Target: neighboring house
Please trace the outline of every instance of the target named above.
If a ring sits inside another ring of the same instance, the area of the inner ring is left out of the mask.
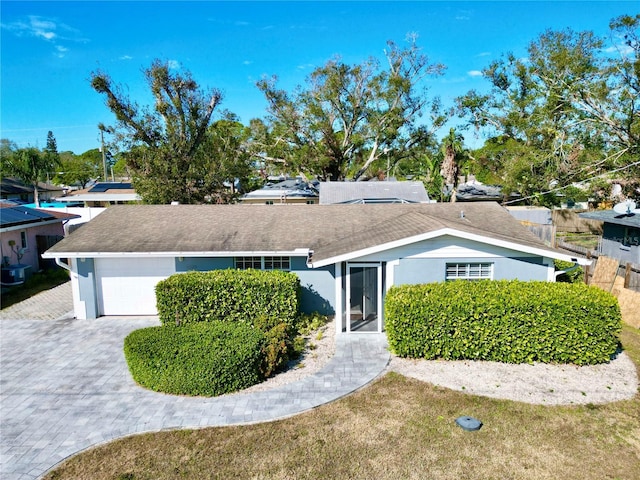
[[[2,261],[2,285],[22,284],[32,273],[54,265],[51,260],[45,261],[41,258],[41,254],[63,238],[64,232],[63,224],[77,216],[63,213],[55,213],[13,204],[9,202],[0,202],[0,253]]]
[[[430,203],[429,198],[423,183],[419,182],[399,181],[369,181],[365,182],[321,182],[319,187],[320,193],[320,204],[356,204],[387,203]]]
[[[603,221],[602,239],[598,247],[598,252],[603,255],[617,259],[622,262],[629,262],[640,265],[640,213],[632,214],[622,214],[612,210],[603,210],[580,213],[579,217],[591,220]]]
[[[0,198],[22,204],[32,203],[35,201],[34,196],[34,189],[32,185],[29,185],[15,178],[7,177],[3,177],[0,183]],[[63,194],[63,188],[55,185],[40,182],[38,185],[38,195],[40,203],[48,201],[54,197]]]
[[[83,202],[85,207],[105,207],[110,205],[136,203],[141,200],[140,196],[136,193],[130,182],[99,182],[86,189],[73,191],[68,194],[68,195],[56,198],[56,201],[64,203],[74,203]]]
[[[531,206],[507,206],[506,208],[512,216],[520,221],[520,223],[526,227],[546,244],[550,246],[555,246],[556,228],[553,222],[551,210],[547,207]]]
[[[336,315],[337,332],[384,331],[383,306],[386,291],[393,285],[424,283],[458,279],[510,279],[555,281],[553,259],[590,263],[546,246],[496,203],[475,203],[461,206],[446,204],[321,205],[311,208],[273,208],[269,206],[221,205],[139,205],[111,207],[46,252],[44,256],[62,263],[69,258],[76,318],[94,318],[104,315],[156,315],[155,284],[175,273],[193,270],[204,271],[233,268],[280,269],[296,272],[302,284],[302,311]]]
[[[273,183],[268,183],[262,188],[243,195],[238,199],[239,203],[246,204],[265,204],[269,205],[284,204],[317,204],[319,195],[316,184],[310,182],[306,182],[299,178],[287,179]]]

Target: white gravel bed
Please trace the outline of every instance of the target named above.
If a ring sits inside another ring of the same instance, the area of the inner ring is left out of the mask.
[[[625,353],[621,353],[613,360],[606,364],[587,366],[538,364],[509,364],[481,361],[435,361],[404,359],[392,355],[388,369],[409,377],[458,391],[489,397],[536,404],[557,405],[586,404],[602,404],[632,398],[638,393],[638,378],[635,366]]]
[[[613,360],[606,364],[591,366],[536,364],[509,364],[481,361],[436,361],[404,359],[392,355],[387,370],[439,386],[471,394],[536,404],[554,405],[601,404],[632,398],[639,392],[638,377],[635,366],[625,353],[621,353]],[[322,327],[320,340],[315,332],[308,337],[311,346],[299,361],[290,363],[289,368],[264,382],[242,391],[247,392],[262,391],[297,381],[322,369],[331,359],[335,351],[335,324],[333,321]]]

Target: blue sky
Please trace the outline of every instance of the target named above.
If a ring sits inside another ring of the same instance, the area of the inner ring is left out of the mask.
[[[44,147],[49,129],[55,134],[59,151],[70,150],[78,154],[99,146],[98,123],[112,124],[115,118],[104,105],[104,99],[89,87],[90,72],[99,69],[109,74],[116,83],[125,85],[131,98],[142,104],[149,104],[149,94],[142,73],[156,57],[189,70],[200,86],[219,88],[225,96],[221,107],[237,114],[243,123],[265,116],[266,103],[254,83],[264,76],[278,75],[280,86],[290,89],[303,83],[307,74],[338,54],[345,63],[356,64],[371,56],[381,57],[388,39],[402,44],[408,33],[418,33],[418,43],[432,61],[447,65],[445,76],[429,81],[430,94],[440,95],[445,105],[469,90],[486,88],[486,83],[477,73],[507,51],[524,57],[527,44],[547,29],[591,30],[600,35],[608,35],[609,20],[620,15],[639,13],[638,1],[516,1],[306,2],[263,2],[83,1],[1,1],[0,137],[14,141],[20,146]],[[470,133],[466,143],[475,143]]]

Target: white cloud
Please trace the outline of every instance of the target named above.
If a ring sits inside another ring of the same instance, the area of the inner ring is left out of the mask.
[[[1,25],[2,29],[12,33],[18,37],[31,37],[40,39],[52,45],[54,50],[53,54],[59,58],[63,58],[69,49],[62,44],[71,42],[78,43],[85,43],[89,41],[80,35],[79,31],[65,24],[52,19],[34,15],[32,15],[23,19]]]
[[[55,31],[57,27],[55,23],[49,20],[43,19],[37,16],[29,16],[30,24],[30,31],[32,35],[38,37],[42,38],[46,40],[52,40],[58,36]]]
[[[626,56],[632,54],[634,50],[631,46],[624,44],[617,44],[604,49],[603,51],[607,53],[615,54],[618,53],[624,56]]]
[[[175,60],[168,60],[167,65],[168,63],[168,68],[171,70],[177,70],[181,68],[181,65],[179,61]]]
[[[119,60],[128,61],[133,60],[133,57],[129,55],[124,55],[120,57],[119,56]]]
[[[244,65],[248,65],[246,66],[253,64],[253,61],[247,60],[246,60],[242,62],[243,64]]]
[[[68,50],[66,47],[59,45],[58,44],[55,48],[56,52],[56,56],[59,58],[64,58],[65,55]]]
[[[456,22],[457,21],[467,21],[471,20],[471,17],[473,13],[471,10],[461,10],[459,11],[458,11],[455,17]]]
[[[482,71],[478,70],[470,70],[472,71],[468,71],[467,74],[472,77],[481,77],[483,74],[482,75]]]

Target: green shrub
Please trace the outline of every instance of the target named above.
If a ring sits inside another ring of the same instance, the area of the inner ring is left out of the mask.
[[[254,326],[265,334],[266,340],[262,350],[263,356],[261,371],[265,378],[269,377],[286,365],[290,358],[290,354],[293,353],[293,342],[294,334],[291,327],[277,319],[264,316],[260,316],[254,320]]]
[[[544,362],[549,363],[595,364],[609,361],[619,347],[618,335],[621,328],[621,316],[616,298],[602,290],[582,284],[510,281],[450,282],[394,287],[387,293],[385,304],[386,329],[391,349],[399,356],[432,359],[471,359],[518,363]]]
[[[160,320],[163,324],[173,323],[182,324],[203,321],[229,321],[250,322],[257,317],[264,316],[274,318],[293,326],[298,315],[300,291],[300,280],[294,273],[280,271],[238,270],[229,269],[206,272],[191,272],[173,275],[159,283],[156,287],[157,308]]]
[[[215,396],[243,389],[260,382],[263,378],[261,371],[263,356],[263,349],[266,339],[264,334],[251,326],[241,323],[204,323],[200,322],[181,326],[167,325],[136,330],[125,338],[124,350],[129,369],[135,381],[141,385],[152,390],[173,394]]]
[[[328,323],[329,320],[328,317],[317,312],[314,312],[309,314],[301,314],[297,322],[298,333],[302,335],[308,335],[317,330]]]
[[[584,277],[584,273],[582,267],[578,266],[576,268],[558,276],[557,279],[558,282],[573,283],[583,282]],[[565,261],[558,260],[554,260],[554,266],[556,271],[568,270],[574,267],[574,263]]]

